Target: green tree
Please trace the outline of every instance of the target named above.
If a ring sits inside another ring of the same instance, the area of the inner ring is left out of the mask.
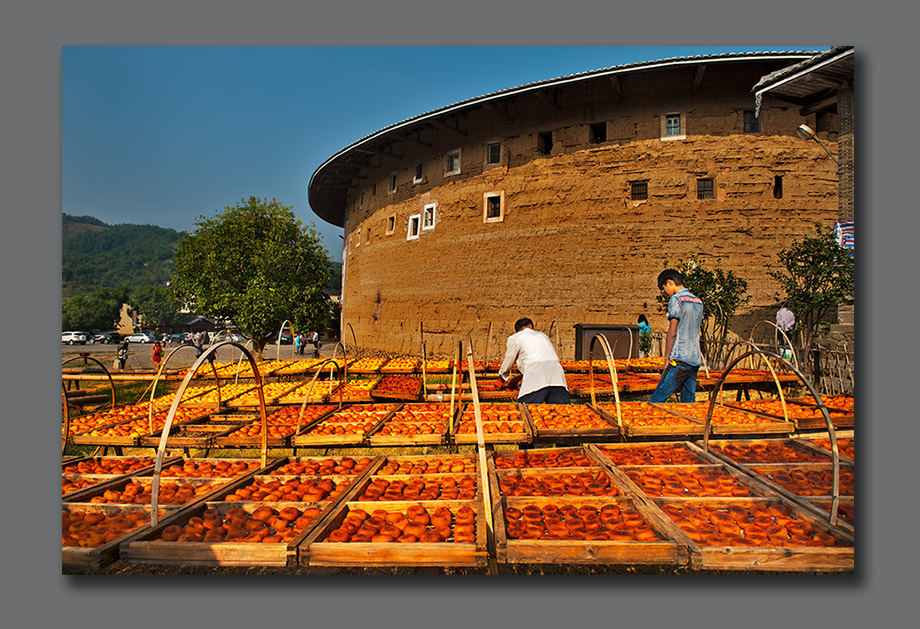
[[[256,350],[261,354],[270,336],[274,334],[285,320],[291,320],[295,331],[305,331],[322,325],[329,310],[328,299],[322,289],[329,280],[329,257],[312,225],[304,227],[289,207],[251,196],[247,202],[227,207],[213,218],[198,217],[194,231],[183,238],[176,252],[172,288],[180,301],[201,315],[232,321],[245,333],[252,337]]]
[[[155,329],[159,332],[163,328],[171,326],[177,322],[179,314],[179,304],[172,291],[165,287],[159,286],[143,286],[132,289],[130,301],[133,310],[143,317],[143,327]]]
[[[855,296],[855,258],[853,253],[839,246],[832,227],[824,227],[819,223],[815,223],[815,233],[793,243],[778,254],[782,269],[777,269],[770,264],[768,274],[780,283],[784,294],[776,293],[777,301],[785,300],[796,318],[796,329],[801,345],[808,354],[819,334],[830,331],[830,317],[840,304],[853,304]]]
[[[129,291],[124,286],[118,289],[104,288],[85,295],[75,295],[62,300],[62,330],[111,330],[117,326],[122,306],[125,302]]]
[[[750,300],[747,290],[747,282],[732,271],[725,271],[720,268],[708,269],[693,256],[689,261],[679,260],[675,268],[684,277],[684,286],[703,301],[703,319],[700,332],[701,350],[709,365],[720,365],[726,348],[725,339],[727,335],[729,323],[739,308]],[[657,297],[659,311],[666,312],[669,299],[662,290]],[[670,268],[668,260],[664,260],[664,268]]]

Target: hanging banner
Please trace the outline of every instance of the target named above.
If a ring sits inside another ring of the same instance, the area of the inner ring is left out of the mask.
[[[844,221],[839,220],[835,221],[835,236],[839,246],[851,252],[855,252],[855,226],[854,228],[855,219]]]

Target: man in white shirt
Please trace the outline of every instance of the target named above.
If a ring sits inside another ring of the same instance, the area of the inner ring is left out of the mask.
[[[565,375],[555,350],[549,337],[533,329],[533,322],[525,317],[515,323],[515,333],[508,338],[506,353],[498,374],[504,381],[502,388],[512,388],[521,383],[518,398],[519,402],[529,404],[570,404],[570,398],[565,379]],[[511,367],[516,363],[521,374],[509,380]]]
[[[789,333],[795,325],[795,318],[793,313],[788,308],[786,302],[782,302],[781,309],[777,312],[776,319],[777,327],[788,335]],[[782,334],[778,334],[778,345],[780,348],[785,347],[785,339]]]

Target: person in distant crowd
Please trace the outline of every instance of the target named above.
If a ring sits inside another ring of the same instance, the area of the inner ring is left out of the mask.
[[[639,343],[640,347],[639,352],[639,358],[646,357],[646,353],[642,350],[643,340],[647,336],[650,341],[651,334],[650,325],[647,318],[644,314],[640,314],[638,318],[639,338]]]
[[[154,365],[154,369],[159,370],[160,366],[163,356],[163,347],[160,341],[155,341],[152,347],[152,360]]]
[[[116,360],[118,365],[118,369],[123,370],[125,366],[128,354],[128,349],[129,343],[126,337],[122,344],[117,351],[116,356]]]
[[[193,343],[196,348],[196,359],[200,357],[203,353],[203,336],[204,334],[202,330],[198,332],[194,333],[192,337]]]
[[[303,352],[303,343],[304,337],[302,333],[301,333],[294,336],[293,343],[294,341],[294,347],[295,355],[301,355]]]
[[[664,402],[676,392],[680,391],[680,403],[695,402],[695,394],[698,370],[702,362],[700,347],[700,329],[703,313],[703,303],[684,286],[682,274],[673,269],[667,269],[659,274],[657,281],[658,288],[668,294],[668,328],[665,345],[665,367],[649,402]]]
[[[788,335],[789,333],[795,325],[795,318],[793,313],[787,308],[787,302],[783,302],[779,310],[776,315],[776,324],[779,329],[780,330]],[[786,339],[783,334],[777,333],[777,344],[780,349],[786,347]]]
[[[322,346],[322,344],[319,339],[319,332],[315,329],[311,337],[311,341],[314,347],[314,357],[319,357],[319,351]]]
[[[503,381],[500,389],[510,389],[519,386],[518,401],[527,404],[570,404],[570,397],[562,366],[551,341],[548,336],[533,329],[533,321],[525,316],[514,323],[515,334],[508,337],[505,356],[498,372]],[[520,373],[517,377],[510,378],[511,367],[516,364]]]

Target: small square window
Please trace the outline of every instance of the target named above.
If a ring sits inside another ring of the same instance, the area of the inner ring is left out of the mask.
[[[547,155],[551,154],[553,144],[552,131],[538,133],[537,146],[538,152],[543,155]]]
[[[635,201],[646,200],[648,199],[648,182],[643,181],[641,182],[631,182],[631,200]]]
[[[390,235],[395,232],[396,218],[396,214],[391,214],[393,215],[388,216],[386,220],[386,224],[385,235]]]
[[[667,114],[665,122],[665,136],[675,136],[681,134],[681,115],[679,114]]]
[[[388,192],[395,192],[397,188],[397,175],[393,173],[390,177],[389,182]]]
[[[752,133],[760,133],[760,128],[759,120],[756,116],[754,110],[744,110],[743,115],[743,131],[745,134]]]
[[[460,150],[456,150],[447,154],[445,161],[445,175],[452,175],[461,173],[460,158]]]
[[[711,178],[697,178],[697,199],[710,199],[714,198],[714,180]]]
[[[484,209],[483,216],[484,222],[499,222],[503,221],[504,215],[504,192],[490,192],[483,195],[484,201]]]
[[[783,199],[783,176],[778,175],[774,177],[773,192],[773,197],[776,199]]]
[[[414,240],[419,238],[420,229],[421,221],[421,214],[410,215],[408,226],[407,240]]]
[[[606,141],[606,122],[601,122],[590,125],[590,138],[591,143],[602,143]]]
[[[496,165],[501,163],[501,142],[491,142],[486,145],[486,165]]]
[[[437,204],[435,203],[425,205],[423,210],[422,227],[423,230],[427,230],[434,229],[436,218],[436,210]]]
[[[416,184],[423,182],[423,163],[418,163],[415,168],[415,174],[413,179],[413,183]]]

